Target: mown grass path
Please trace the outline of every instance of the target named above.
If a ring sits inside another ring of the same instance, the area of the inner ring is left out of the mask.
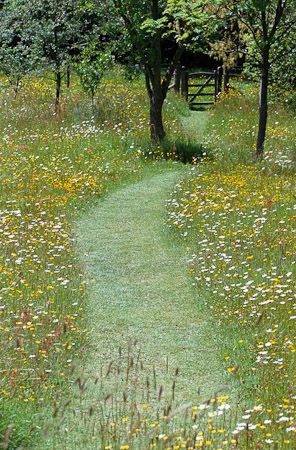
[[[97,370],[117,353],[119,347],[126,348],[129,342],[136,339],[139,343],[147,365],[155,366],[160,377],[165,374],[167,357],[171,368],[178,367],[180,371],[177,394],[183,400],[194,400],[200,387],[203,398],[221,385],[221,369],[214,342],[214,330],[208,322],[208,313],[194,291],[186,263],[187,256],[185,248],[171,237],[165,224],[165,204],[170,192],[187,169],[185,166],[163,169],[163,164],[158,173],[113,192],[83,216],[77,225],[77,237],[83,263],[89,276],[92,280],[88,310],[89,320],[93,327],[90,352],[91,358],[89,370]]]

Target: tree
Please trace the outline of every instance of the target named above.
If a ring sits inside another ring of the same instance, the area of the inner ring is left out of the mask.
[[[103,51],[98,47],[97,43],[92,41],[88,46],[84,47],[78,57],[76,62],[74,63],[74,67],[80,78],[81,83],[82,87],[86,93],[91,95],[92,107],[94,111],[94,97],[102,78],[104,73],[111,64],[112,60],[111,54],[106,49]]]
[[[129,63],[138,64],[143,71],[145,76],[146,87],[150,103],[150,121],[151,137],[154,143],[158,144],[165,138],[165,133],[162,114],[163,106],[174,71],[178,64],[186,46],[197,41],[201,31],[202,3],[198,0],[194,1],[178,0],[144,0],[140,2],[136,0],[113,0],[116,12],[122,21],[124,27],[122,39],[129,49]],[[162,53],[164,39],[170,40],[175,47],[175,52],[169,62],[166,71],[162,75],[163,51]]]
[[[38,58],[39,65],[48,70],[53,71],[55,82],[55,99],[54,104],[56,114],[60,109],[60,102],[62,82],[69,69],[73,55],[77,55],[82,45],[86,45],[91,38],[96,35],[100,23],[100,19],[96,10],[97,6],[96,1],[86,0],[32,0],[29,2],[26,0],[12,0],[16,11],[24,10],[26,18],[22,31],[23,35],[30,33],[31,37],[31,41],[30,45],[34,50]]]
[[[262,159],[264,151],[268,113],[268,89],[270,77],[270,69],[275,60],[275,55],[271,55],[285,35],[287,36],[296,22],[295,5],[293,0],[233,0],[231,7],[238,19],[245,27],[249,33],[256,48],[259,59],[260,79],[259,115],[257,141],[256,146],[256,154],[258,159]]]
[[[207,9],[211,10],[213,14],[212,26],[210,32],[207,37],[208,39],[209,50],[208,51],[209,55],[218,61],[223,64],[224,86],[224,92],[229,93],[230,71],[231,69],[240,64],[240,59],[245,57],[246,52],[245,47],[245,43],[243,39],[243,34],[239,23],[236,16],[233,15],[229,9],[222,4],[214,4],[210,2],[207,5]]]
[[[296,88],[296,49],[295,45],[296,39],[296,20],[294,24],[290,29],[288,34],[282,37],[280,41],[279,40],[275,43],[272,58],[273,58],[273,62],[271,70],[271,81],[278,86],[290,90],[290,91]]]
[[[69,85],[70,66],[74,58],[77,62],[79,56],[84,58],[84,64],[88,63],[84,49],[102,45],[100,39],[102,38],[108,13],[108,4],[112,0],[30,0],[6,0],[0,18],[0,39],[2,36],[2,48],[0,47],[0,64],[12,81],[15,87],[19,86],[19,81],[23,74],[36,68],[45,69],[46,73],[53,72],[55,83],[55,98],[54,102],[55,112],[59,114],[62,81],[65,76]],[[94,72],[86,81],[86,70],[83,75],[84,85],[89,84],[91,77],[94,88],[95,78]],[[103,49],[100,56],[102,67]],[[0,11],[3,6],[0,0]],[[98,79],[102,76],[97,74]],[[96,69],[100,68],[98,63]]]
[[[31,24],[34,28],[34,41],[39,51],[40,59],[45,67],[49,68],[53,71],[55,79],[55,112],[58,113],[60,108],[60,101],[62,80],[69,62],[70,56],[73,49],[79,38],[79,17],[77,21],[77,1],[73,0],[36,0],[30,4]]]
[[[55,78],[56,91],[55,98],[55,111],[59,112],[60,101],[61,83],[64,69],[69,59],[70,53],[77,40],[79,27],[78,28],[79,19],[77,13],[80,0],[32,0],[29,2],[26,0],[9,0],[6,4],[3,10],[4,17],[7,27],[2,36],[4,43],[2,47],[2,65],[8,68],[12,71],[14,67],[20,66],[23,59],[24,66],[33,65],[32,55],[34,55],[34,65],[49,68],[53,71]],[[20,67],[20,73],[22,73],[22,67]]]
[[[30,65],[31,60],[30,49],[22,44],[18,44],[13,47],[7,45],[3,45],[0,49],[0,69],[6,76],[14,92],[14,98],[16,99],[18,94],[21,82],[26,75],[31,72],[32,68],[31,63]]]
[[[32,36],[30,32],[24,32],[26,25],[26,9],[23,5],[17,4],[17,6],[13,0],[0,5],[0,69],[7,77],[14,91],[16,97],[18,93],[21,80],[29,73],[35,69],[36,65],[36,55],[32,46]]]

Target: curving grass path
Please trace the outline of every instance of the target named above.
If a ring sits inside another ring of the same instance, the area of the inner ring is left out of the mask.
[[[160,164],[158,173],[113,192],[83,216],[77,225],[77,237],[82,256],[82,260],[92,281],[88,314],[93,327],[90,354],[92,359],[88,370],[95,371],[110,358],[114,357],[120,347],[125,348],[131,340],[138,340],[148,366],[155,366],[159,375],[165,377],[167,357],[171,368],[178,367],[180,371],[177,394],[182,402],[196,397],[200,387],[203,398],[221,385],[222,370],[220,366],[214,341],[214,331],[208,321],[208,312],[204,311],[201,299],[197,298],[192,286],[186,263],[187,255],[184,247],[170,236],[165,225],[165,204],[171,190],[188,168],[181,166],[171,166]]]

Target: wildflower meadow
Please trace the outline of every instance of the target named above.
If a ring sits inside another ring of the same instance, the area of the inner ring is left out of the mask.
[[[6,78],[1,78],[1,310],[1,396],[0,433],[2,448],[95,449],[149,449],[209,448],[220,449],[295,448],[295,233],[295,112],[273,100],[265,157],[261,163],[253,159],[256,98],[252,84],[241,91],[233,90],[208,111],[190,113],[182,99],[169,95],[165,112],[168,139],[156,149],[149,143],[147,107],[142,78],[128,82],[120,72],[107,74],[101,86],[99,100],[94,112],[76,80],[64,97],[59,115],[54,115],[51,104],[52,83],[46,79],[27,78],[16,100],[11,97]],[[87,308],[91,293],[87,271],[78,255],[74,225],[77,218],[93,207],[99,199],[164,167],[177,167],[183,163],[187,161],[186,171],[163,207],[163,219],[169,240],[185,247],[194,295],[207,315],[207,327],[212,330],[223,373],[223,384],[206,399],[198,395],[193,399],[183,397],[178,368],[165,367],[165,353],[161,350],[162,364],[171,381],[165,386],[156,369],[145,362],[145,339],[122,349],[96,373],[82,368],[92,357],[89,345],[93,324]],[[206,123],[204,132],[194,131],[190,123],[196,120]]]
[[[52,118],[51,101],[52,85],[47,81],[28,80],[17,100],[12,100],[6,80],[2,78],[1,83],[1,300],[1,384],[2,404],[1,433],[14,421],[17,430],[12,442],[16,445],[25,443],[35,426],[33,418],[40,406],[47,405],[48,399],[58,397],[67,387],[69,373],[73,359],[80,356],[85,338],[89,330],[84,312],[85,278],[76,258],[75,240],[71,228],[71,223],[78,211],[125,177],[136,176],[143,164],[140,152],[135,148],[134,141],[147,128],[145,115],[136,125],[132,117],[138,117],[142,94],[136,86],[131,89],[111,78],[106,80],[102,89],[105,95],[100,106],[99,121],[89,110],[89,104],[81,105],[81,93],[75,88],[66,99],[61,117]],[[114,114],[117,101],[123,107],[121,115]],[[116,84],[118,97],[111,95]],[[131,132],[135,127],[136,131],[131,137]]]
[[[192,168],[191,175],[179,184],[168,203],[168,224],[190,248],[192,256],[189,261],[193,284],[198,292],[203,292],[205,303],[213,314],[212,325],[215,329],[223,354],[225,369],[229,377],[237,380],[240,404],[248,405],[240,421],[232,432],[234,438],[239,440],[240,435],[249,434],[249,448],[295,448],[295,319],[295,128],[292,112],[288,112],[281,107],[274,106],[268,130],[268,146],[265,160],[259,165],[251,161],[249,150],[253,142],[254,98],[251,87],[244,95],[234,91],[218,105],[210,114],[204,145],[212,154],[213,161],[206,159]]]

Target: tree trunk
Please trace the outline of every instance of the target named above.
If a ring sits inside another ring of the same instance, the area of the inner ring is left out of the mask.
[[[14,100],[16,100],[18,96],[20,83],[20,80],[17,80],[13,88],[14,90]]]
[[[182,68],[181,77],[181,94],[185,101],[188,101],[189,87],[188,85],[189,81],[189,74],[185,67]]]
[[[70,88],[71,78],[71,68],[68,64],[67,68],[66,79],[66,86],[68,90]]]
[[[57,70],[56,75],[56,88],[55,101],[54,106],[55,104],[55,113],[58,114],[59,114],[60,110],[60,101],[61,85],[61,81],[62,79],[60,70]]]
[[[161,70],[162,57],[161,38],[161,31],[157,30],[153,39],[153,45],[152,43],[154,58],[153,63],[147,73],[146,82],[148,92],[150,99],[150,122],[151,138],[154,144],[159,145],[164,138],[165,134],[162,117],[162,110],[165,97],[163,94]],[[159,0],[151,0],[151,12],[153,20],[158,20],[160,17]]]
[[[226,66],[224,69],[224,91],[227,95],[229,93],[229,89],[230,75],[229,70]]]
[[[256,155],[258,159],[262,159],[263,155],[267,124],[268,112],[268,95],[269,73],[269,49],[265,49],[263,53],[262,59],[261,76],[260,88],[259,109],[259,117],[258,130],[256,150]]]
[[[153,96],[150,100],[150,122],[151,138],[153,142],[157,145],[159,145],[164,138],[165,137],[165,133],[163,123],[162,113],[163,103],[163,98],[157,99]]]
[[[178,95],[180,94],[181,80],[181,65],[179,62],[178,65],[176,67],[174,74],[174,79],[175,83],[174,88],[175,93]]]
[[[216,69],[216,73],[215,84],[216,84],[215,89],[215,97],[216,101],[218,101],[222,91],[223,73],[223,68],[224,67],[220,66]]]

